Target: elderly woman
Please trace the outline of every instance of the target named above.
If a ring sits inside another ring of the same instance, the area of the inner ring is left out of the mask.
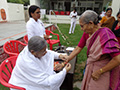
[[[39,7],[35,5],[31,5],[29,8],[29,14],[30,18],[26,25],[28,37],[28,41],[31,37],[35,36],[39,36],[45,39],[48,39],[48,37],[45,32],[45,28],[41,20],[40,19],[40,7]]]
[[[63,57],[62,55],[57,53],[53,51],[47,50],[46,52],[46,41],[42,38],[38,36],[35,36],[31,38],[28,43],[28,47],[27,45],[24,49],[19,55],[17,59],[17,61],[12,73],[12,75],[9,82],[10,83],[17,86],[23,87],[27,90],[59,90],[59,88],[61,85],[64,79],[66,74],[71,68],[71,64],[68,63],[63,70],[56,74],[53,69],[54,69],[54,59],[59,59],[57,58],[63,59]],[[60,66],[56,68],[60,68]],[[13,90],[15,89],[10,89]]]
[[[85,44],[86,44],[87,48],[87,62],[86,69],[82,84],[81,90],[109,90],[109,86],[110,86],[112,90],[116,87],[117,83],[116,81],[112,80],[115,77],[119,77],[120,75],[118,74],[116,74],[110,81],[110,71],[115,69],[116,67],[119,71],[118,67],[120,64],[120,46],[118,43],[118,41],[113,33],[110,29],[104,27],[104,28],[99,27],[98,24],[98,14],[91,10],[86,10],[81,16],[79,20],[80,25],[82,30],[84,31],[84,35],[81,37],[83,38],[81,42],[84,42],[84,44],[78,45],[70,55],[70,56],[65,58],[69,61],[81,51]],[[112,73],[113,74],[117,72]]]
[[[112,8],[108,8],[106,11],[106,14],[103,18],[102,16],[102,20],[100,22],[101,27],[109,27],[107,28],[112,29],[112,26],[115,20],[115,19],[112,15],[111,17],[112,12]]]

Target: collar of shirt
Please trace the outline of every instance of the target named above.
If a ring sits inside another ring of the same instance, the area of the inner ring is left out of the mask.
[[[40,22],[37,20],[37,22],[32,18],[30,18],[31,21],[35,23],[36,23]]]

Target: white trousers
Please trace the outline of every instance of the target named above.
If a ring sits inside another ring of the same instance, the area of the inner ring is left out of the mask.
[[[69,32],[70,34],[72,32],[73,34],[75,29],[76,23],[76,21],[73,22],[72,20]],[[72,29],[73,27],[73,31]]]

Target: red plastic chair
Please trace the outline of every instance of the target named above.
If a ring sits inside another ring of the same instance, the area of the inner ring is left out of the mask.
[[[25,43],[28,44],[28,35],[25,35],[23,39],[24,39]]]
[[[26,45],[27,44],[22,43],[21,41],[15,40],[9,40],[11,41],[7,41],[4,45],[3,48],[6,53],[10,55],[8,56],[14,56],[19,54]]]
[[[47,35],[48,35],[52,34],[57,36],[57,40],[55,39],[48,39],[47,42],[49,44],[50,48],[51,51],[53,49],[52,45],[53,47],[53,44],[59,43],[59,46],[61,46],[59,38],[59,35],[54,33],[53,32],[49,30],[45,30],[46,34]]]
[[[66,15],[70,15],[70,11],[66,11]]]
[[[57,15],[59,15],[59,11],[55,11],[53,12]]]
[[[10,84],[8,82],[11,76],[12,71],[16,63],[17,56],[12,56],[8,58],[1,63],[0,68],[0,83],[6,87],[7,87],[20,90],[26,90],[26,89],[21,87]]]
[[[64,11],[60,11],[60,15],[65,15],[65,12]]]

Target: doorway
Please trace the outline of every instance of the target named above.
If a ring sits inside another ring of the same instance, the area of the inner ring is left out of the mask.
[[[70,11],[71,3],[72,2],[65,2],[65,11]]]

